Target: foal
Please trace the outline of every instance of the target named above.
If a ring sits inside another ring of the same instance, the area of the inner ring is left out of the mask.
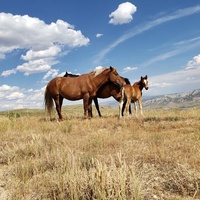
[[[119,105],[119,115],[120,119],[122,116],[122,112],[123,104],[126,100],[126,107],[125,105],[126,113],[129,117],[128,109],[131,104],[131,102],[133,102],[135,107],[136,114],[137,114],[137,110],[136,101],[138,101],[139,107],[141,114],[142,115],[143,115],[142,108],[142,91],[144,87],[147,91],[148,89],[148,79],[147,75],[144,77],[141,76],[141,77],[140,81],[134,83],[133,86],[129,85],[128,84],[123,86],[121,90],[121,97]]]

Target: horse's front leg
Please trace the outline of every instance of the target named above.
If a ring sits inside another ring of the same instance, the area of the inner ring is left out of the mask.
[[[122,111],[124,102],[123,99],[120,99],[119,104],[119,118],[123,117],[122,116]]]
[[[141,115],[144,116],[142,109],[142,99],[139,99],[138,102]]]
[[[88,117],[91,118],[93,117],[92,110],[92,98],[89,98],[88,103]]]
[[[124,112],[126,105],[127,101],[126,99],[123,103],[122,110],[122,116],[124,116]]]
[[[84,114],[84,118],[88,118],[88,112],[89,98],[89,94],[88,93],[84,95],[83,98]]]

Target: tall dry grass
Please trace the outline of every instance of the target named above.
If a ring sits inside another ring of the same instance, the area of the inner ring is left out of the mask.
[[[113,108],[102,108],[102,113],[104,117],[98,118],[96,112],[94,118],[90,120],[82,120],[82,107],[68,107],[62,112],[66,113],[66,119],[62,122],[50,121],[44,113],[20,112],[12,114],[6,113],[0,116],[0,188],[6,192],[6,199],[102,199],[133,199],[137,200],[156,199],[200,199],[200,118],[198,109],[164,111],[166,110],[152,110],[144,111],[146,117],[143,118],[134,116],[131,118],[118,119],[118,110]]]

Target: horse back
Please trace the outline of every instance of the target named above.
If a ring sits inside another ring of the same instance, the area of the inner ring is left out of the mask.
[[[92,82],[91,82],[89,77],[88,76],[80,75],[82,76],[74,77],[66,77],[61,79],[60,92],[61,95],[65,98],[71,100],[75,100],[82,99],[84,94],[87,93],[92,93],[93,87]]]

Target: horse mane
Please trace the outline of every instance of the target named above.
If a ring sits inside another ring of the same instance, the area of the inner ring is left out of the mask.
[[[103,67],[101,68],[97,68],[92,71],[92,72],[94,75],[94,77],[98,76],[100,74],[105,70],[109,68],[107,67]]]
[[[62,77],[78,77],[80,75],[77,75],[66,72],[64,76]]]
[[[127,84],[131,84],[128,78],[124,78],[124,80],[126,83]],[[123,77],[122,76],[122,78],[123,78]]]
[[[132,85],[139,85],[140,86],[141,84],[141,80],[140,80],[136,82]]]

